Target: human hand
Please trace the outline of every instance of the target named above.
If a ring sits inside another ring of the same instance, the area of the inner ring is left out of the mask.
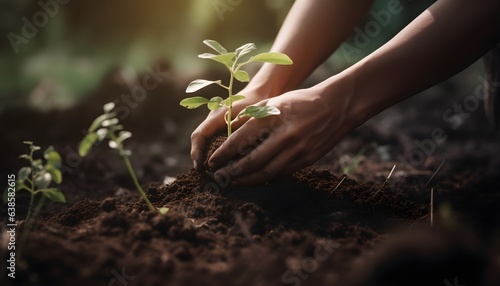
[[[205,158],[207,145],[212,137],[216,136],[224,132],[227,126],[224,120],[225,109],[221,108],[209,113],[207,117],[194,131],[191,135],[191,156],[195,169],[200,169],[203,165]],[[246,88],[237,94],[245,95],[244,99],[233,103],[233,114],[236,115],[248,105],[252,105],[268,97],[267,93],[261,90],[248,88]],[[248,118],[244,117],[232,124],[233,131],[235,130],[244,123]]]
[[[257,119],[253,118],[249,119],[218,148],[209,159],[208,164],[211,169],[215,171],[214,178],[230,177],[231,185],[240,185],[261,183],[280,174],[287,174],[312,164],[331,150],[344,135],[358,125],[348,117],[350,100],[348,95],[340,90],[340,86],[333,92],[317,86],[307,89],[292,91],[276,97],[260,101],[257,105],[269,105],[277,107],[282,111],[280,115]],[[234,162],[228,163],[240,153],[248,153],[242,158]]]

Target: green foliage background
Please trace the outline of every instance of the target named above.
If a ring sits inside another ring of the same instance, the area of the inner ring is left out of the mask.
[[[0,0],[0,111],[13,105],[30,104],[42,109],[63,108],[75,104],[99,84],[106,73],[114,67],[122,67],[144,72],[146,66],[163,59],[168,60],[174,69],[180,72],[202,69],[206,63],[194,57],[204,49],[201,41],[206,38],[216,39],[230,49],[247,42],[254,42],[263,51],[268,50],[282,22],[293,2],[289,0],[195,0],[174,1],[154,0],[135,1],[131,0],[111,0],[101,1],[70,0],[67,4],[59,5],[59,9],[28,43],[19,45],[19,53],[15,53],[7,34],[13,33],[22,37],[23,17],[32,22],[35,14],[42,10],[37,1],[23,0]],[[432,1],[402,1],[403,13],[394,17],[388,27],[383,28],[381,35],[372,40],[367,48],[363,49],[363,54],[367,54],[389,39]],[[331,57],[336,69],[341,69],[350,64],[341,54],[337,53]],[[372,9],[377,11],[387,6],[386,1],[376,0]],[[41,0],[45,2],[55,2],[58,0]]]

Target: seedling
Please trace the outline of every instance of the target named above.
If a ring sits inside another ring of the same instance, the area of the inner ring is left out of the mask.
[[[108,144],[110,148],[118,150],[124,161],[128,171],[138,191],[151,211],[158,211],[164,215],[169,209],[165,207],[159,208],[158,209],[153,206],[140,185],[134,171],[129,158],[131,156],[132,152],[124,147],[123,142],[132,136],[130,132],[123,130],[123,126],[119,124],[119,119],[116,117],[117,113],[113,111],[115,104],[111,102],[103,106],[104,113],[96,118],[92,123],[88,130],[86,135],[79,144],[79,154],[81,157],[85,157],[91,149],[94,144],[109,139]]]
[[[192,97],[184,99],[179,104],[189,109],[193,109],[207,104],[208,109],[212,111],[222,108],[227,109],[224,118],[227,125],[227,133],[229,138],[232,132],[232,124],[243,117],[247,116],[257,118],[261,118],[273,115],[279,115],[281,111],[277,108],[272,106],[258,106],[252,105],[245,108],[232,120],[233,104],[234,102],[244,99],[244,95],[233,93],[233,87],[235,79],[241,82],[249,82],[250,78],[249,74],[240,68],[252,62],[264,62],[282,65],[291,65],[293,62],[286,54],[275,52],[260,53],[246,60],[242,60],[244,56],[256,49],[255,44],[251,43],[246,44],[238,48],[233,52],[229,52],[220,44],[216,41],[212,40],[204,40],[203,43],[217,52],[217,54],[207,53],[201,54],[197,57],[204,59],[209,59],[221,63],[228,69],[230,76],[228,85],[224,85],[220,79],[214,81],[202,79],[197,79],[191,82],[186,89],[186,93],[193,93],[209,85],[216,84],[227,90],[228,96],[225,100],[221,96],[216,96],[209,99],[199,96]]]
[[[27,190],[30,194],[30,202],[26,218],[26,224],[29,225],[35,220],[38,213],[43,205],[46,198],[56,202],[66,203],[65,195],[58,189],[49,186],[53,183],[58,184],[62,183],[62,174],[60,170],[61,166],[61,157],[57,151],[51,146],[44,151],[43,156],[45,160],[45,165],[42,159],[34,159],[33,155],[36,151],[41,150],[41,147],[35,145],[30,141],[24,141],[23,143],[29,146],[29,152],[18,157],[28,161],[30,166],[22,167],[18,172],[16,182],[16,191]],[[42,194],[35,208],[35,201],[38,194]],[[7,192],[4,192],[4,201],[8,201]]]
[[[25,221],[25,227],[21,239],[17,255],[20,256],[26,240],[33,226],[35,221],[47,198],[55,202],[65,203],[66,199],[63,193],[58,188],[50,187],[52,183],[59,184],[62,182],[62,174],[60,170],[61,166],[61,156],[51,145],[42,153],[46,163],[41,159],[34,159],[34,153],[42,148],[35,145],[30,141],[24,141],[23,143],[29,146],[29,152],[18,157],[28,161],[30,166],[22,167],[18,172],[16,182],[16,191],[27,190],[30,194],[30,201],[27,214]],[[4,202],[10,201],[9,195],[6,189],[3,198]],[[35,207],[35,200],[39,193],[41,196]]]

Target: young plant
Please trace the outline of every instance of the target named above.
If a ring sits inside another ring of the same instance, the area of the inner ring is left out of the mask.
[[[19,247],[16,255],[21,256],[24,245],[29,234],[34,225],[34,223],[45,202],[46,198],[56,202],[66,203],[66,199],[64,195],[58,188],[50,187],[52,183],[59,184],[62,182],[62,174],[60,170],[61,166],[61,156],[51,145],[42,153],[46,163],[41,159],[34,159],[34,153],[42,148],[35,145],[30,141],[24,141],[23,143],[29,146],[29,152],[18,157],[28,161],[30,166],[22,167],[18,172],[15,187],[16,191],[27,190],[30,194],[30,201],[27,214],[25,221],[25,226],[20,241]],[[9,194],[7,189],[3,197],[4,202],[10,201]],[[35,201],[39,193],[41,195],[35,207]]]
[[[252,62],[265,62],[283,65],[290,65],[294,62],[285,54],[276,52],[261,53],[244,60],[244,56],[256,49],[255,44],[251,43],[246,44],[238,48],[233,52],[229,52],[220,44],[216,41],[212,40],[204,40],[203,43],[217,52],[217,54],[207,53],[201,54],[197,57],[204,59],[209,59],[223,64],[228,70],[230,74],[228,85],[224,85],[221,80],[214,81],[202,79],[197,79],[191,82],[186,89],[186,93],[192,93],[212,84],[216,84],[227,90],[228,95],[226,100],[219,96],[213,97],[209,99],[199,96],[183,99],[179,104],[191,110],[206,104],[209,110],[213,111],[222,108],[226,108],[225,121],[227,125],[227,133],[229,137],[232,132],[231,125],[236,121],[245,116],[260,118],[272,115],[276,115],[280,114],[280,110],[272,106],[248,106],[241,111],[234,119],[232,119],[233,103],[246,97],[243,95],[233,93],[233,87],[235,79],[241,82],[249,82],[250,78],[249,74],[240,68]]]
[[[29,146],[29,152],[18,157],[28,161],[30,166],[22,167],[18,172],[16,182],[16,191],[27,190],[30,194],[30,202],[26,218],[26,224],[27,226],[31,225],[36,218],[44,203],[46,198],[56,202],[66,203],[65,195],[58,189],[50,186],[52,183],[59,184],[62,182],[62,174],[60,170],[61,166],[61,157],[57,151],[51,146],[46,149],[43,154],[45,160],[45,164],[42,159],[34,159],[33,155],[37,151],[41,149],[41,147],[35,145],[30,141],[24,141],[23,143]],[[42,194],[42,195],[35,207],[35,201],[38,194]],[[6,191],[4,194],[4,201],[8,200],[7,193]]]
[[[128,171],[138,191],[151,211],[158,211],[164,215],[168,210],[168,208],[164,207],[158,209],[153,206],[140,185],[131,164],[129,157],[132,153],[132,152],[123,146],[123,141],[131,137],[131,133],[123,130],[123,126],[119,124],[119,120],[117,117],[117,113],[113,111],[115,104],[111,102],[104,105],[103,107],[104,113],[96,118],[92,123],[88,130],[86,135],[79,144],[79,154],[82,158],[86,156],[96,142],[101,142],[106,139],[109,139],[108,144],[110,148],[118,150],[124,161]]]

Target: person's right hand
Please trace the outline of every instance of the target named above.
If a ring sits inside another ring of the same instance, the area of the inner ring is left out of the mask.
[[[195,169],[199,169],[202,167],[205,160],[205,154],[208,142],[211,138],[220,134],[224,134],[224,130],[228,129],[223,117],[226,111],[225,107],[220,109],[210,112],[207,117],[194,131],[191,135],[191,156]],[[245,96],[245,99],[238,101],[233,104],[233,118],[242,110],[247,106],[252,105],[270,96],[254,89],[246,88],[238,93]],[[232,125],[233,130],[235,130],[248,120],[248,117],[243,117]]]

